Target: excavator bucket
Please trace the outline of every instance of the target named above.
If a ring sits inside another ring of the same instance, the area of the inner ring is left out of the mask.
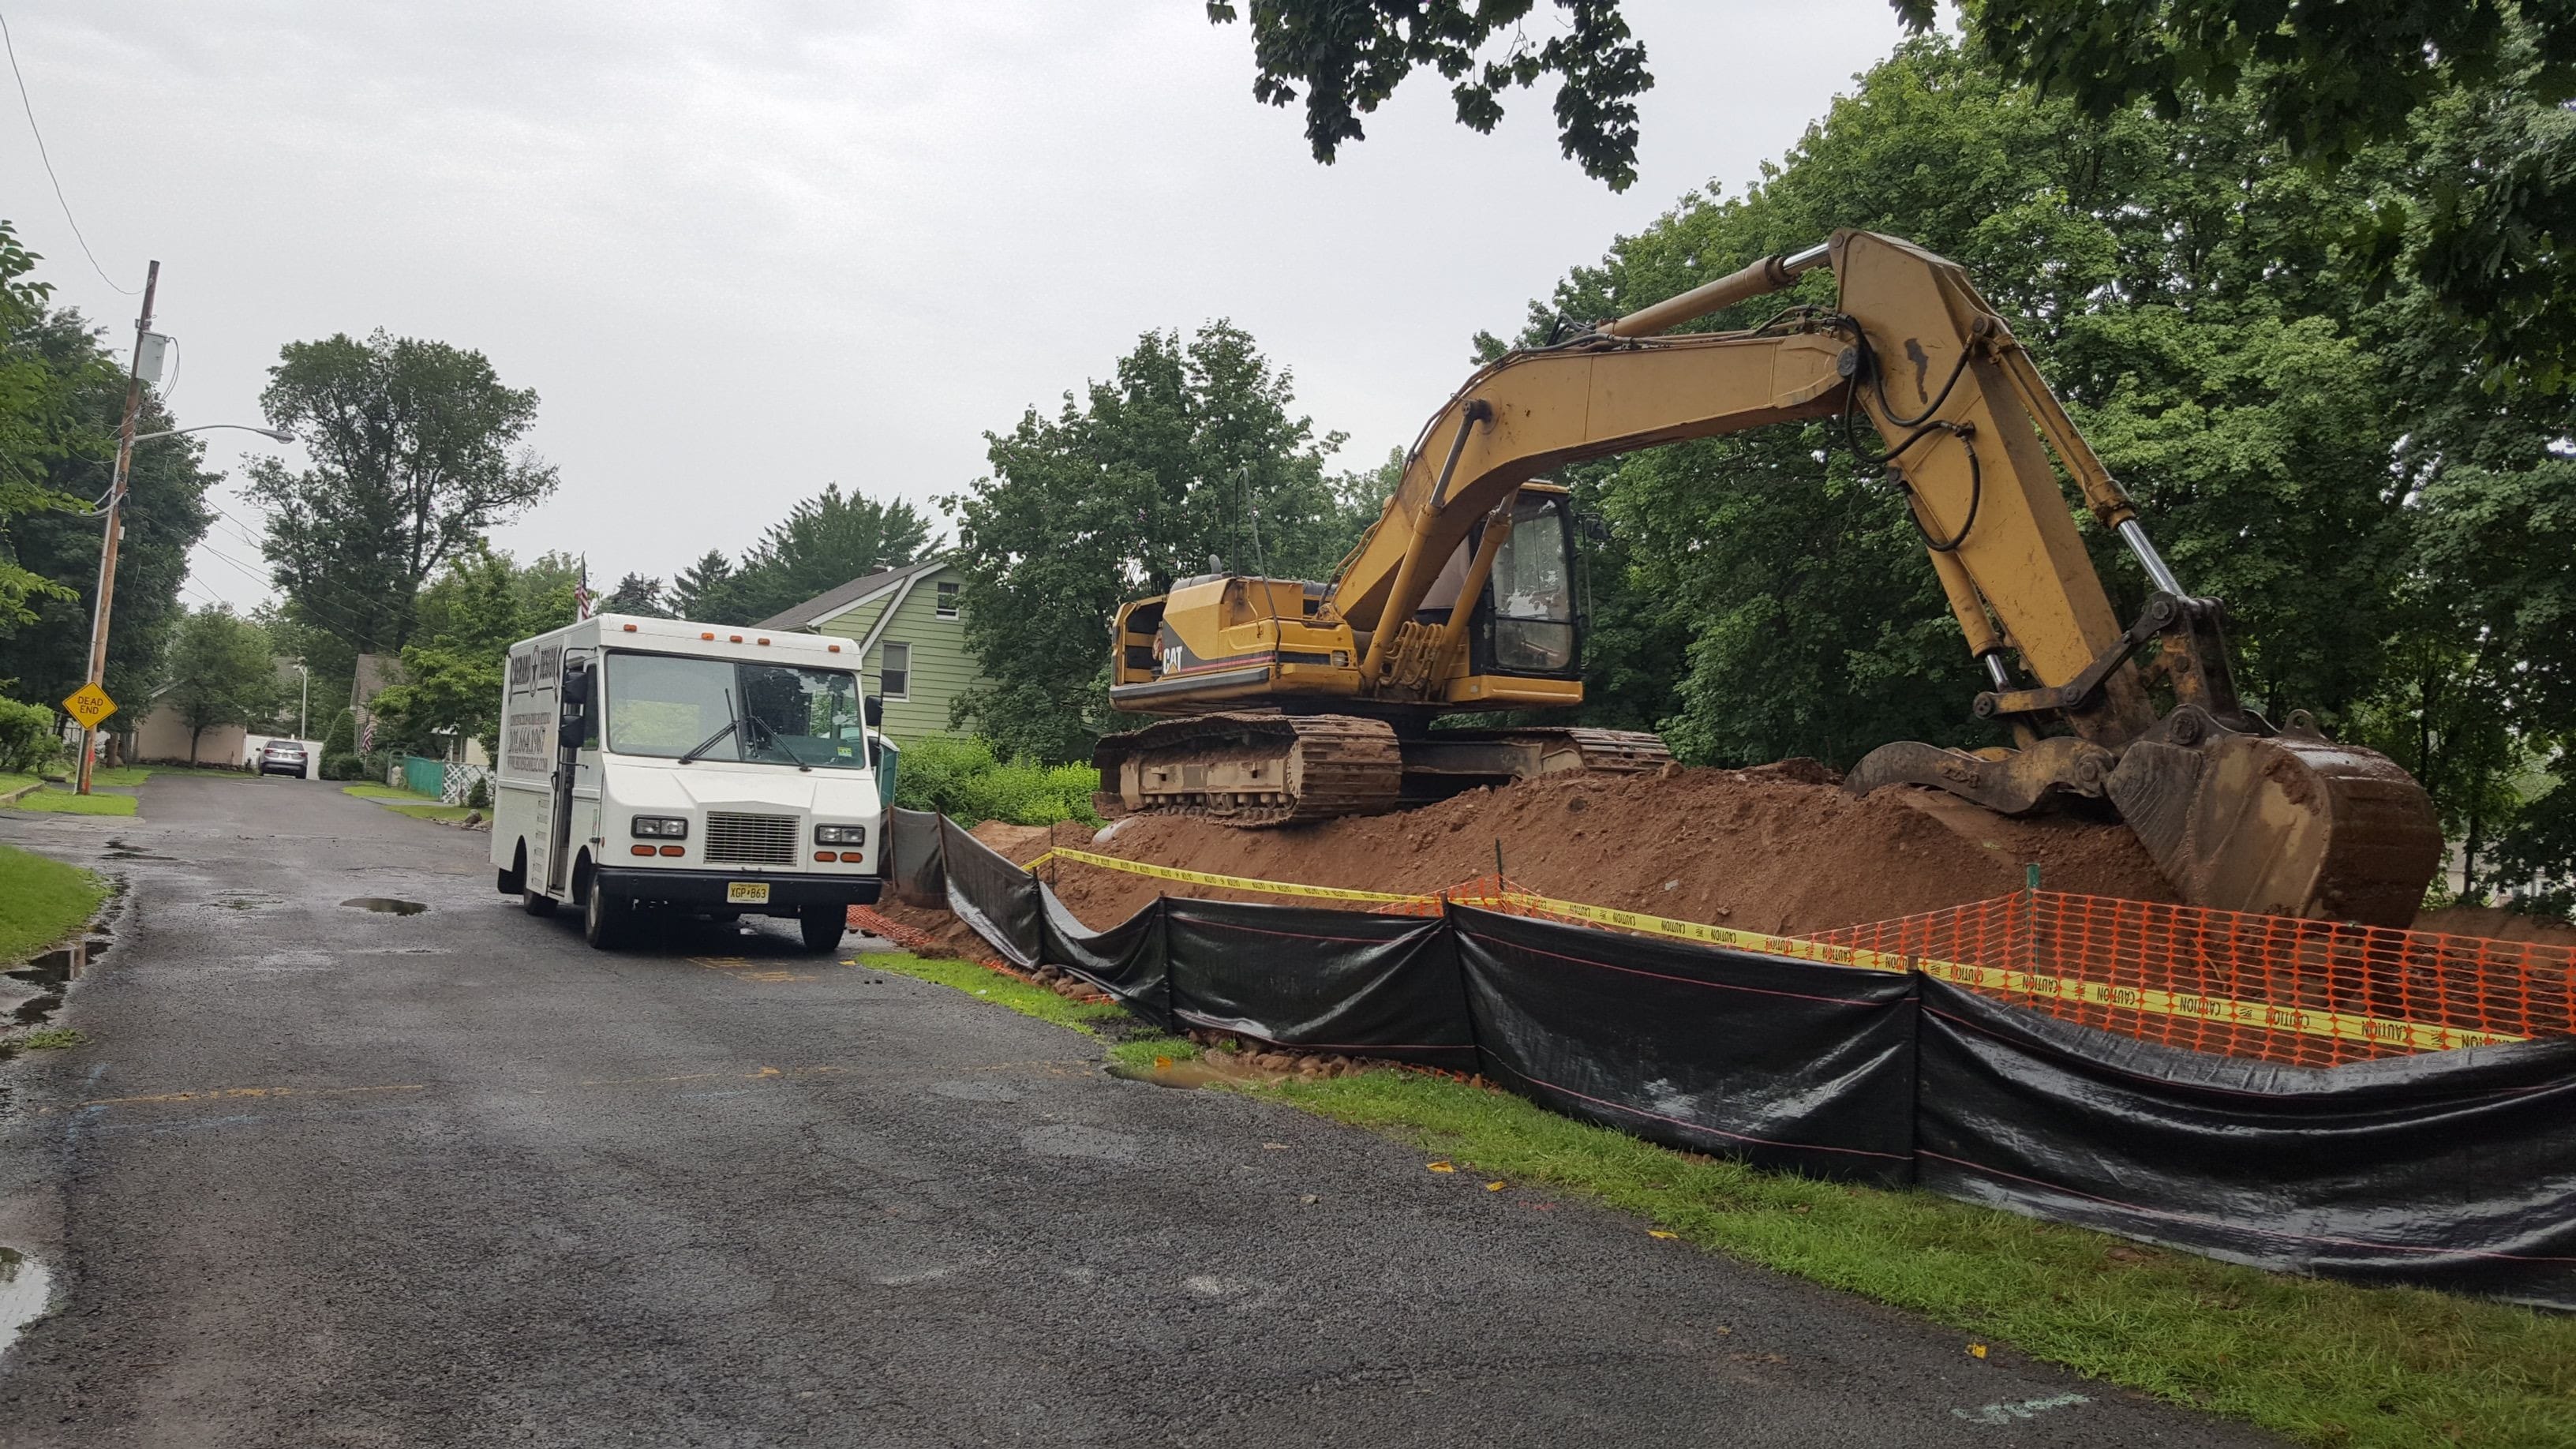
[[[2337,744],[2303,725],[2269,736],[2218,729],[2197,711],[2183,711],[2117,755],[2072,737],[2051,737],[2028,749],[1967,753],[1908,741],[1884,746],[1857,763],[1844,782],[1854,794],[1898,783],[1936,787],[2002,815],[2021,815],[2050,808],[2066,796],[2107,796],[2185,902],[2204,907],[2401,927],[2410,925],[2441,862],[2443,843],[2436,812],[2422,787],[2392,760],[2367,749]]]
[[[2437,815],[2422,785],[2384,755],[2297,730],[2271,736],[2228,733],[2190,743],[2145,739],[2130,745],[2105,784],[2109,798],[2186,901],[2206,907],[2403,927],[2411,924],[2442,861],[2443,840]]]

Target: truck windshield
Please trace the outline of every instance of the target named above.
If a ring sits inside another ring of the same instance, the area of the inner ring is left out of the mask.
[[[695,758],[828,768],[865,769],[864,731],[856,678],[851,672],[612,651],[608,657],[605,680],[607,749],[614,753],[677,758],[733,722],[740,723]]]

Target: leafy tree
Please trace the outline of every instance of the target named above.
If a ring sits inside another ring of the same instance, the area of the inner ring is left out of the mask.
[[[754,617],[739,607],[732,563],[721,550],[711,550],[672,579],[670,603],[676,617],[705,623],[748,624]]]
[[[881,502],[854,492],[846,495],[833,483],[820,493],[795,505],[784,520],[772,526],[733,572],[728,603],[751,621],[771,616],[857,578],[916,562],[925,553],[932,526],[908,501]]]
[[[672,617],[662,601],[663,586],[661,579],[630,572],[600,601],[599,612],[655,617]]]
[[[1499,92],[1532,86],[1544,74],[1560,78],[1554,107],[1563,153],[1616,191],[1633,184],[1638,133],[1636,97],[1652,86],[1644,48],[1632,39],[1616,0],[1554,0],[1566,31],[1535,46],[1520,29],[1534,8],[1533,0],[1252,0],[1248,7],[1257,69],[1254,97],[1282,108],[1304,97],[1307,135],[1315,160],[1330,165],[1343,141],[1364,138],[1360,115],[1373,113],[1414,69],[1430,66],[1449,82],[1459,122],[1489,134],[1504,115]],[[1214,24],[1232,23],[1241,16],[1232,0],[1209,0],[1206,11]],[[1479,59],[1479,52],[1508,31],[1511,39],[1500,53]]]
[[[87,678],[93,598],[104,524],[80,502],[105,495],[112,478],[115,435],[127,398],[127,375],[78,312],[48,308],[45,285],[22,280],[33,259],[0,222],[0,682],[49,706]],[[119,699],[136,700],[157,682],[190,550],[204,535],[212,515],[202,498],[216,477],[201,470],[202,446],[189,437],[146,441],[132,453],[106,687]],[[147,390],[137,430],[156,433],[176,423]]]
[[[1107,380],[1093,381],[1079,400],[1069,392],[1054,418],[1029,408],[1011,433],[986,435],[992,473],[942,503],[957,520],[965,637],[989,682],[961,696],[955,709],[1006,758],[1025,754],[1050,763],[1082,758],[1111,721],[1106,708],[1107,625],[1118,604],[1217,565],[1249,571],[1255,566],[1254,516],[1260,519],[1259,555],[1271,573],[1322,575],[1356,537],[1322,467],[1342,435],[1316,436],[1310,419],[1295,413],[1292,378],[1261,355],[1249,334],[1218,320],[1185,342],[1177,332],[1147,332]]]
[[[379,742],[432,753],[451,735],[481,739],[488,755],[496,753],[501,693],[509,647],[520,640],[574,622],[573,594],[581,565],[566,555],[549,553],[524,566],[480,543],[448,566],[419,596],[415,637],[402,651],[403,680],[383,690],[372,703],[380,719]]]
[[[11,547],[10,520],[27,514],[73,508],[77,502],[51,484],[50,467],[67,456],[76,442],[98,443],[72,397],[76,379],[29,338],[49,317],[50,284],[26,279],[40,258],[20,244],[10,223],[0,219],[0,625],[24,624],[34,617],[29,601],[61,596],[61,587],[22,564]]]
[[[2335,268],[2316,219],[2357,214],[2374,188],[2414,163],[2405,153],[2372,153],[2334,178],[2294,165],[2242,100],[2196,100],[2172,121],[2133,107],[2101,120],[2003,81],[1973,48],[1927,39],[1880,64],[1753,189],[1733,200],[1696,196],[1531,307],[1530,341],[1566,318],[1613,316],[1848,224],[1898,232],[1963,262],[2032,348],[2089,438],[2132,491],[2186,583],[2236,605],[2243,685],[2260,708],[2308,708],[2417,767],[2458,832],[2510,833],[2497,793],[2551,749],[2541,724],[2567,708],[2540,693],[2576,561],[2547,502],[2570,494],[2544,461],[2569,422],[2562,407],[2492,395],[2439,342],[2438,301],[2411,287],[2375,296]],[[1992,743],[1959,709],[1977,682],[1898,502],[1851,465],[1823,428],[1782,429],[1631,456],[1572,480],[1615,524],[1613,539],[1592,549],[1595,632],[1587,668],[1595,718],[1661,724],[1688,757],[1741,764],[1799,752],[1841,763],[1891,737]],[[2097,562],[2124,613],[2144,592],[2132,564],[2097,536]],[[1700,326],[1746,326],[1786,299],[1762,299]],[[1830,278],[1815,276],[1801,296],[1830,302]],[[2516,704],[2497,670],[2531,681]],[[2517,633],[2502,627],[2520,611],[2542,626]]]
[[[207,730],[233,724],[247,725],[270,714],[276,707],[281,690],[266,631],[221,605],[185,612],[175,632],[167,665],[170,684],[159,705],[172,710],[190,730],[189,759],[194,762],[200,737]]]
[[[361,342],[346,335],[284,346],[261,403],[272,424],[294,428],[314,463],[298,473],[272,457],[255,461],[249,471],[270,519],[263,549],[277,584],[307,621],[329,630],[358,652],[396,650],[411,637],[416,593],[440,566],[473,547],[487,528],[544,498],[556,487],[556,471],[519,444],[536,417],[537,394],[504,386],[482,354],[437,342],[393,338],[380,330]]]

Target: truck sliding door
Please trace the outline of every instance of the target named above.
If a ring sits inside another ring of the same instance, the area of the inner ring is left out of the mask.
[[[586,660],[566,652],[559,694],[559,717],[555,737],[553,770],[549,780],[546,865],[547,893],[561,897],[566,890],[572,853],[573,791],[595,680]]]

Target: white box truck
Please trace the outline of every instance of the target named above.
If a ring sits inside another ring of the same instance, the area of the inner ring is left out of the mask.
[[[506,668],[491,847],[500,892],[520,895],[529,914],[549,915],[566,902],[582,910],[584,935],[594,947],[614,950],[675,913],[793,917],[809,951],[831,951],[842,939],[847,907],[878,900],[885,838],[877,769],[879,701],[863,692],[855,644],[825,636],[603,614],[513,645]]]

